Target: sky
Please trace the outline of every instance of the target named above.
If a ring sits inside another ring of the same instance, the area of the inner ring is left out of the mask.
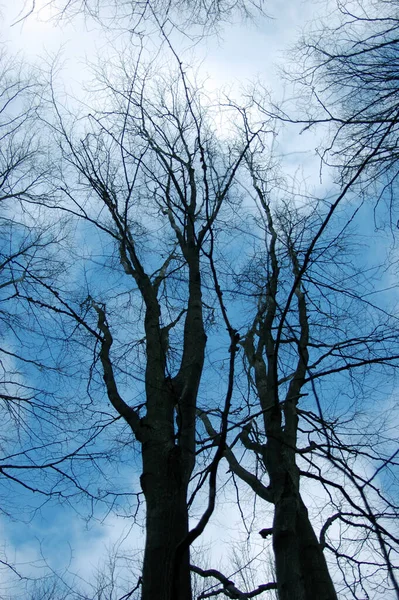
[[[212,92],[221,88],[238,95],[242,86],[247,87],[260,80],[276,100],[286,99],[291,93],[289,86],[281,83],[278,65],[284,65],[287,49],[295,43],[306,23],[315,17],[315,12],[322,9],[320,4],[311,1],[287,0],[270,4],[269,17],[258,19],[255,24],[239,24],[224,27],[217,38],[211,36],[185,55],[200,60],[200,76],[206,79],[205,87]],[[123,548],[133,548],[133,553],[138,551],[142,543],[143,531],[139,526],[130,533],[130,526],[124,520],[112,515],[86,523],[68,507],[41,511],[29,524],[0,519],[0,533],[9,557],[14,557],[19,564],[35,563],[36,572],[46,562],[55,570],[69,569],[84,580],[89,580],[98,566],[106,557],[104,550],[120,542]],[[35,0],[40,11],[17,23],[25,9],[22,0],[16,0],[7,6],[0,1],[3,18],[0,25],[0,39],[11,53],[18,53],[26,60],[33,63],[50,62],[55,55],[61,52],[61,81],[70,92],[78,98],[91,75],[87,64],[108,51],[110,41],[116,45],[123,43],[120,39],[109,39],[92,23],[77,18],[68,23],[50,20],[51,12],[46,6],[48,0]],[[300,137],[284,134],[280,143],[285,155],[285,166],[292,169],[292,175],[296,174],[298,162],[302,165],[298,177],[309,180],[315,188],[320,189],[319,165],[315,155],[317,140],[311,132]],[[231,546],[236,540],[235,523],[241,518],[232,499],[223,502],[212,519],[202,543],[210,548],[210,556],[215,563],[223,562],[224,546],[220,545],[220,539]],[[270,515],[265,515],[258,528],[270,527]],[[323,188],[331,184],[327,175],[321,184]]]
[[[287,51],[295,45],[306,27],[326,11],[323,0],[290,0],[284,3],[270,2],[264,17],[256,17],[253,22],[242,23],[237,19],[233,25],[223,25],[216,36],[212,34],[196,45],[188,44],[181,36],[173,38],[181,59],[194,68],[206,91],[212,94],[225,94],[234,99],[239,98],[260,83],[276,104],[289,101],[293,93],[291,86],[281,77],[281,70],[286,65]],[[68,21],[51,20],[53,11],[46,0],[36,0],[37,12],[19,22],[20,16],[26,14],[26,2],[19,0],[8,7],[4,5],[2,9],[3,19],[0,23],[1,39],[11,51],[23,56],[32,63],[49,65],[56,56],[62,72],[60,79],[67,92],[78,98],[82,97],[82,91],[92,79],[92,65],[105,56],[115,54],[111,48],[123,48],[126,38],[99,30],[98,26],[78,15]],[[287,134],[281,131],[279,141],[284,150],[284,169],[294,177],[307,179],[316,187],[321,185],[323,190],[331,183],[328,173],[323,174],[324,179],[320,181],[319,162],[315,152],[321,132],[306,131],[298,135]],[[297,171],[300,162],[301,174]]]
[[[206,80],[206,87],[211,91],[222,88],[236,90],[258,79],[275,92],[284,93],[279,80],[276,63],[284,57],[285,48],[295,42],[301,28],[312,13],[312,4],[295,0],[290,0],[272,7],[273,19],[259,19],[256,24],[225,26],[217,38],[211,37],[187,54],[198,57],[201,62],[200,73]],[[84,579],[92,579],[94,569],[104,558],[105,549],[112,546],[125,536],[129,528],[123,520],[111,515],[102,522],[92,521],[85,527],[85,523],[68,508],[54,508],[42,511],[27,527],[25,523],[2,521],[2,534],[9,558],[15,556],[17,564],[35,563],[34,572],[38,572],[43,565],[42,554],[51,567],[58,570],[69,568]],[[79,97],[87,79],[91,77],[86,63],[94,61],[107,50],[109,42],[93,23],[86,22],[78,17],[68,23],[50,21],[51,10],[46,8],[47,0],[36,0],[36,6],[40,11],[17,23],[26,8],[21,0],[3,4],[0,25],[0,38],[10,52],[18,54],[30,63],[50,62],[56,54],[61,53],[62,80],[69,91]],[[223,561],[224,546],[219,543],[221,539],[230,545],[235,539],[234,525],[240,517],[232,503],[225,502],[222,509],[216,513],[202,543],[209,546],[214,563],[218,564]],[[138,527],[124,545],[129,548],[139,548],[142,542],[143,532]],[[271,524],[265,520],[259,527],[265,527]],[[111,40],[118,45],[121,40]],[[308,154],[312,155],[311,143]]]

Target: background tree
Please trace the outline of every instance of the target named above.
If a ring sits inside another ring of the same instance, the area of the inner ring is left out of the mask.
[[[0,358],[1,380],[0,387],[1,411],[4,428],[2,440],[0,466],[4,486],[9,492],[8,484],[17,483],[38,492],[39,476],[35,477],[36,485],[29,482],[29,471],[38,470],[45,462],[46,452],[55,441],[54,435],[66,413],[58,407],[53,394],[39,383],[36,373],[45,373],[50,366],[44,348],[41,352],[37,344],[40,331],[28,302],[22,302],[19,297],[23,290],[26,297],[36,295],[41,287],[55,280],[62,269],[62,237],[59,226],[48,219],[43,219],[42,211],[33,207],[34,203],[43,202],[50,191],[48,184],[49,171],[45,153],[41,148],[37,117],[41,88],[34,72],[25,69],[3,51],[0,58],[0,131],[1,139],[0,162],[0,305],[1,339]],[[2,511],[9,513],[8,498],[2,505]],[[57,463],[53,445],[50,453],[52,462]],[[45,484],[40,490],[44,494],[51,493]]]
[[[337,176],[347,180],[371,152],[374,158],[369,162],[364,181],[368,183],[378,182],[373,191],[380,198],[390,199],[392,205],[397,174],[398,94],[397,80],[399,47],[398,34],[398,2],[381,0],[374,2],[338,2],[329,15],[320,25],[311,24],[298,46],[295,56],[295,65],[291,77],[301,84],[300,90],[306,95],[298,102],[308,127],[323,123],[329,126],[327,141],[320,151],[324,162],[338,167]],[[378,152],[373,151],[378,145]]]
[[[93,423],[89,421],[89,412],[71,401],[70,389],[73,378],[75,392],[79,389],[79,371],[68,350],[68,340],[58,345],[58,321],[46,306],[51,290],[66,285],[65,275],[72,262],[72,250],[68,242],[68,223],[63,214],[49,215],[42,207],[55,194],[54,179],[49,159],[46,133],[38,116],[44,108],[41,101],[44,87],[36,71],[20,64],[3,52],[0,58],[0,375],[0,412],[2,423],[0,450],[0,476],[1,516],[5,522],[29,521],[52,509],[55,502],[65,503],[76,511],[84,494],[86,503],[84,515],[99,498],[106,502],[110,495],[98,488],[95,474],[99,454],[92,451],[94,442],[115,419],[104,414]],[[2,568],[2,595],[10,583],[10,591],[17,581],[36,581],[45,570],[40,560],[31,568],[13,555],[7,545],[6,539],[2,539],[0,561]],[[102,452],[101,480],[104,484],[107,459]],[[87,389],[84,381],[81,391]]]
[[[120,31],[125,29],[131,33],[136,30],[141,33],[147,21],[154,25],[171,25],[176,28],[201,39],[204,33],[214,31],[223,23],[229,22],[238,16],[246,18],[250,18],[263,12],[263,0],[208,0],[204,2],[196,0],[177,0],[173,1],[155,0],[148,2],[132,0],[113,0],[109,1],[97,0],[49,0],[45,8],[52,7],[54,17],[59,18],[69,18],[82,15],[86,18],[93,19],[108,29],[115,27]],[[40,15],[41,10],[37,5],[35,0],[26,0],[24,7],[16,22],[19,22],[36,12]]]

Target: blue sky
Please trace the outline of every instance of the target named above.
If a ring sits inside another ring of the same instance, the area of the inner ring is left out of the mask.
[[[239,95],[241,86],[248,88],[257,80],[262,81],[275,100],[288,99],[291,93],[289,86],[282,86],[276,63],[284,63],[286,48],[294,43],[306,22],[314,16],[316,3],[292,0],[270,8],[271,19],[265,18],[252,24],[225,26],[218,39],[210,38],[203,43],[185,52],[185,60],[194,62],[200,59],[199,76],[205,80],[205,88],[212,94],[221,89],[235,97]],[[47,506],[30,520],[12,522],[0,517],[3,540],[10,556],[15,555],[17,563],[25,564],[35,560],[42,564],[43,556],[52,568],[59,570],[69,567],[85,579],[89,579],[97,566],[104,558],[106,549],[121,540],[126,548],[141,548],[143,531],[139,525],[130,532],[130,523],[101,508],[88,524],[70,507]],[[43,61],[49,63],[54,55],[61,51],[59,85],[80,99],[81,89],[91,76],[87,63],[108,52],[110,41],[92,24],[77,18],[71,23],[55,23],[47,20],[48,12],[44,7],[38,18],[34,15],[19,24],[11,26],[23,9],[23,2],[2,8],[4,18],[1,24],[1,35],[11,52],[18,52],[29,61],[39,64]],[[291,132],[280,135],[279,145],[285,157],[282,162],[294,181],[293,186],[303,186],[303,180],[311,190],[320,195],[331,187],[331,177],[327,172],[320,183],[318,162],[314,151],[318,140],[311,132],[298,137]],[[217,561],[223,561],[226,550],[220,541],[231,546],[236,539],[236,524],[241,518],[232,496],[224,497],[222,492],[216,513],[202,543],[210,546],[210,556]],[[365,209],[359,223],[368,224],[362,233],[368,235],[373,233],[372,211]],[[126,480],[137,481],[137,472],[129,463],[122,471]],[[25,493],[18,499],[36,507],[41,502]],[[263,513],[259,520],[259,528],[270,526],[270,515]],[[389,237],[381,232],[379,236],[381,248],[390,244]],[[123,45],[124,40],[114,37],[113,42],[117,47]],[[119,289],[120,282],[108,281],[109,287]],[[385,391],[383,401],[389,405],[390,399]],[[81,512],[85,515],[88,505],[84,503]],[[254,535],[254,544],[259,546],[259,539]],[[46,0],[41,0],[42,6],[46,6]],[[224,125],[223,119],[220,124],[221,131]],[[129,538],[124,540],[129,531]]]

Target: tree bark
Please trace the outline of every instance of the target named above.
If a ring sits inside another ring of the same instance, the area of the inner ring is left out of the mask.
[[[273,530],[273,544],[279,600],[338,600],[328,569],[322,548],[317,538],[309,519],[308,512],[299,492],[299,480],[295,463],[287,460],[287,454],[291,455],[292,451],[286,448],[277,463],[280,467],[277,480],[278,491],[275,503]],[[273,483],[271,479],[271,485],[273,490]]]
[[[146,537],[142,581],[142,600],[192,600],[191,586],[189,548],[184,552],[181,559],[177,575],[178,581],[175,587],[179,592],[172,597],[175,552],[178,544],[188,535],[187,487],[188,482],[185,476],[180,446],[175,445],[163,450],[151,443],[151,448],[143,448],[143,474],[140,478],[146,501]]]
[[[147,308],[146,319],[147,349],[146,390],[147,402],[147,414],[142,423],[143,436],[142,441],[143,472],[141,482],[146,501],[146,538],[142,582],[142,600],[192,600],[189,547],[176,553],[179,546],[187,537],[189,532],[187,501],[187,492],[190,479],[195,463],[195,430],[197,394],[203,367],[206,338],[203,322],[201,295],[201,281],[199,265],[199,251],[195,248],[185,249],[189,270],[189,291],[184,333],[183,351],[180,368],[176,376],[170,380],[165,375],[166,356],[160,344],[159,317],[155,320]]]
[[[273,541],[279,600],[337,600],[337,596],[329,573],[324,555],[310,522],[306,508],[300,496],[290,489],[291,485],[287,484],[285,493],[276,505],[275,510],[273,530]]]

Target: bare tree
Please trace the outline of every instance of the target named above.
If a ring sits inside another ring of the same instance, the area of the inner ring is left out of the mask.
[[[213,134],[210,110],[203,106],[200,93],[188,83],[184,71],[149,76],[148,69],[130,65],[134,72],[118,71],[119,85],[105,78],[103,84],[110,97],[100,99],[104,109],[88,116],[83,130],[80,120],[74,131],[69,128],[67,116],[54,98],[55,116],[52,127],[59,145],[61,165],[59,195],[53,206],[79,219],[85,231],[96,232],[103,247],[109,246],[112,256],[100,266],[109,272],[109,289],[102,287],[103,271],[87,276],[85,297],[79,296],[77,304],[54,290],[52,306],[47,302],[48,309],[71,319],[72,325],[92,337],[95,348],[95,361],[91,368],[91,395],[102,381],[109,400],[119,418],[123,419],[139,446],[142,462],[140,482],[146,503],[146,539],[142,579],[142,598],[191,598],[189,547],[202,532],[214,509],[217,467],[222,457],[233,391],[238,335],[230,323],[213,266],[202,266],[212,252],[216,223],[228,215],[236,177],[247,150],[257,133],[252,134],[242,148],[225,145]],[[208,295],[211,315],[218,305],[227,331],[225,352],[229,358],[228,377],[223,391],[221,437],[217,452],[205,469],[209,479],[209,503],[202,517],[193,529],[189,530],[188,489],[197,459],[196,435],[197,401],[205,360]]]
[[[214,31],[223,23],[230,21],[237,16],[249,18],[263,13],[263,0],[207,0],[203,2],[199,0],[153,0],[149,2],[138,0],[48,0],[46,7],[52,7],[54,16],[58,18],[72,18],[80,14],[101,23],[108,28],[115,27],[124,30],[142,32],[146,22],[172,26],[182,30],[186,35],[190,32],[194,36],[202,36],[204,32]],[[40,14],[40,10],[36,5],[35,0],[27,0],[16,22],[21,21],[34,13]]]
[[[264,168],[262,159],[248,152],[247,163],[253,186],[252,196],[258,205],[266,242],[263,252],[259,246],[242,275],[237,277],[238,292],[256,300],[254,322],[241,338],[247,372],[251,388],[240,429],[232,423],[233,441],[225,455],[231,470],[261,498],[273,506],[273,523],[259,532],[263,538],[272,540],[279,598],[337,598],[324,552],[335,555],[342,578],[340,594],[350,593],[356,599],[392,589],[399,594],[395,571],[397,567],[398,538],[388,523],[396,520],[398,507],[391,486],[376,486],[376,479],[397,469],[397,449],[393,432],[387,427],[385,410],[365,429],[367,405],[363,390],[372,368],[373,377],[378,377],[378,364],[382,367],[381,376],[386,378],[388,365],[395,368],[398,360],[397,327],[394,314],[362,297],[361,288],[370,284],[360,270],[344,259],[348,248],[343,232],[348,228],[346,210],[340,218],[336,212],[348,189],[348,183],[330,204],[313,204],[309,198],[304,205],[276,199],[269,171]],[[319,483],[330,504],[318,537],[301,493],[309,479]],[[217,439],[212,411],[199,413],[210,439]],[[260,466],[242,463],[233,447],[239,442]],[[330,527],[338,522],[342,527],[337,540],[329,536]],[[338,381],[347,373],[350,393]],[[362,432],[353,437],[357,418]],[[338,396],[333,400],[332,391],[338,382]],[[332,214],[341,226],[331,224]],[[340,395],[352,400],[339,401]]]
[[[397,552],[397,540],[384,523],[398,514],[394,502],[374,485],[376,475],[397,466],[389,441],[372,432],[380,449],[369,451],[371,431],[354,445],[344,419],[357,417],[361,399],[356,375],[396,366],[399,354],[395,319],[386,311],[360,297],[358,287],[370,289],[361,269],[350,269],[351,261],[344,261],[346,221],[335,216],[349,191],[374,157],[369,155],[331,203],[306,201],[302,210],[290,202],[274,200],[270,187],[271,168],[265,153],[267,136],[274,133],[270,124],[251,128],[245,108],[230,107],[242,121],[241,140],[226,148],[212,132],[211,112],[200,93],[189,85],[185,72],[151,75],[137,65],[133,73],[121,72],[118,86],[104,75],[102,88],[111,92],[111,102],[101,96],[102,110],[88,116],[85,129],[70,129],[58,103],[53,127],[58,137],[63,160],[72,170],[63,170],[61,209],[97,229],[103,246],[110,237],[116,252],[102,265],[115,279],[108,291],[97,284],[100,273],[91,279],[88,296],[78,308],[64,302],[66,313],[97,340],[98,354],[92,385],[99,375],[104,381],[110,403],[131,429],[140,447],[143,463],[140,480],[146,502],[146,539],[142,583],[142,596],[190,598],[189,546],[205,528],[215,505],[217,466],[224,455],[232,471],[274,508],[273,528],[262,530],[263,537],[272,536],[277,580],[248,591],[239,590],[234,580],[213,569],[206,570],[190,565],[194,573],[219,580],[227,597],[248,598],[277,588],[279,598],[337,598],[324,551],[335,554],[344,580],[358,598],[375,586],[397,587],[393,554]],[[223,345],[227,363],[218,398],[203,402],[200,392],[213,368],[205,358],[206,346],[217,321],[228,331]],[[316,480],[331,498],[331,508],[318,538],[299,489],[301,480]],[[334,414],[317,387],[323,379],[334,382],[347,372],[357,395],[351,408],[339,406]],[[342,552],[343,537],[336,546],[327,531],[339,520],[380,555],[381,561],[358,555],[353,547]],[[257,228],[267,241],[264,248],[257,247],[243,272],[233,267],[238,256],[226,239],[237,226],[240,249],[246,245],[245,229],[253,235]],[[268,485],[237,459],[226,438],[239,429],[235,439],[260,460]],[[209,476],[209,505],[195,528],[188,530],[188,507]],[[256,300],[252,323],[230,324],[239,296]],[[245,381],[250,391],[245,405],[236,400],[241,384],[236,372],[236,357],[241,348],[245,357]],[[242,200],[242,188],[247,202],[259,207],[261,217],[241,229],[247,213],[240,208],[240,223],[233,217]],[[357,469],[364,458],[376,467],[367,480]],[[196,414],[205,425],[206,439],[195,440]],[[199,459],[209,447],[217,448],[199,472]],[[125,277],[132,278],[135,287],[123,292]],[[369,577],[370,563],[383,575]],[[127,401],[134,388],[137,401]],[[126,296],[122,318],[119,303]],[[190,501],[187,495],[197,478]],[[315,405],[303,399],[311,394]]]
[[[397,78],[398,34],[398,2],[381,0],[376,2],[337,2],[335,8],[325,7],[329,14],[320,25],[312,25],[299,43],[294,56],[295,64],[290,75],[300,86],[300,94],[305,94],[299,101],[304,124],[310,127],[322,123],[330,128],[327,139],[320,152],[324,162],[338,167],[338,176],[347,181],[369,154],[375,152],[362,179],[368,183],[377,181],[374,191],[378,198],[393,201],[397,172],[398,91]],[[378,152],[373,151],[378,145]]]
[[[46,364],[39,357],[35,359],[29,351],[30,347],[23,338],[33,333],[29,320],[24,318],[24,312],[29,309],[27,305],[23,306],[17,298],[20,289],[32,292],[37,280],[53,279],[61,265],[51,258],[53,248],[58,244],[54,228],[49,221],[42,228],[38,211],[34,219],[24,208],[24,201],[45,196],[41,193],[47,177],[42,154],[39,149],[35,116],[39,94],[38,84],[31,73],[25,73],[21,66],[11,59],[3,52],[1,58],[0,87],[1,91],[0,122],[1,141],[0,160],[0,203],[1,207],[0,228],[0,319],[2,327],[0,356],[1,360],[1,407],[5,430],[2,440],[1,474],[11,480],[20,478],[14,468],[22,467],[21,460],[32,466],[35,461],[28,455],[32,448],[39,445],[38,439],[32,444],[18,446],[25,433],[29,436],[28,419],[44,417],[43,423],[49,415],[51,400],[41,402],[41,389],[27,382],[21,368],[44,369]],[[7,512],[7,505],[3,505],[3,510]]]
[[[89,451],[92,443],[115,419],[104,416],[100,423],[97,415],[95,423],[87,436],[88,414],[81,420],[82,412],[65,399],[69,393],[69,378],[75,375],[73,362],[64,355],[66,347],[56,346],[54,334],[54,321],[46,306],[46,296],[53,287],[65,284],[64,274],[70,261],[71,249],[68,243],[68,224],[63,215],[55,214],[50,218],[41,207],[55,192],[42,126],[37,116],[42,107],[41,100],[43,89],[34,72],[12,60],[3,51],[0,62],[0,132],[1,136],[0,159],[0,287],[0,411],[3,427],[0,446],[1,513],[13,519],[29,520],[34,512],[53,500],[76,503],[76,496],[89,493],[90,502],[103,493],[97,491],[90,497],[89,485],[80,486],[79,477],[85,470],[76,466],[87,461],[94,465],[97,457]],[[20,569],[10,564],[12,571],[19,574]],[[8,564],[6,554],[2,552],[2,562]],[[53,386],[55,376],[58,384]]]
[[[390,306],[367,299],[375,290],[373,277],[365,275],[367,260],[356,269],[351,263],[360,260],[345,233],[360,209],[346,210],[348,193],[370,166],[390,134],[390,129],[353,170],[333,199],[316,201],[290,194],[273,164],[269,142],[275,135],[273,122],[251,123],[251,106],[215,106],[190,78],[169,44],[177,71],[125,57],[101,73],[91,112],[78,118],[59,101],[53,84],[48,101],[54,113],[42,112],[41,126],[53,134],[51,193],[21,195],[25,209],[70,217],[76,234],[71,257],[58,279],[47,279],[29,264],[29,244],[23,242],[21,255],[28,258],[5,276],[4,290],[14,290],[7,302],[20,302],[41,325],[42,339],[32,328],[32,348],[37,348],[39,338],[49,354],[49,387],[57,406],[80,425],[40,465],[58,477],[50,492],[68,500],[83,491],[93,504],[100,501],[123,508],[132,520],[138,517],[142,494],[145,500],[146,538],[141,578],[125,598],[192,600],[191,572],[212,581],[213,589],[201,592],[201,599],[222,593],[236,599],[277,593],[280,600],[349,597],[360,598],[393,589],[398,594],[395,572],[399,539],[389,526],[399,511],[384,479],[389,475],[396,486],[397,453],[385,422],[364,425],[372,412],[365,399],[375,380],[382,391],[399,357],[396,319]],[[215,510],[220,463],[226,459],[230,472],[273,509],[273,526],[262,528],[261,537],[272,540],[276,581],[261,582],[190,564],[190,547],[203,532]],[[306,497],[306,481],[314,481],[326,497],[316,505],[325,520],[317,525]],[[99,593],[113,595],[115,589],[112,571]],[[191,507],[200,515],[194,528],[188,527]],[[351,427],[356,418],[364,435],[354,438]],[[207,482],[206,506],[197,504]],[[69,378],[69,390],[60,385],[64,372]],[[332,556],[337,557],[338,573],[329,567]],[[233,123],[240,124],[238,135],[232,135]]]

